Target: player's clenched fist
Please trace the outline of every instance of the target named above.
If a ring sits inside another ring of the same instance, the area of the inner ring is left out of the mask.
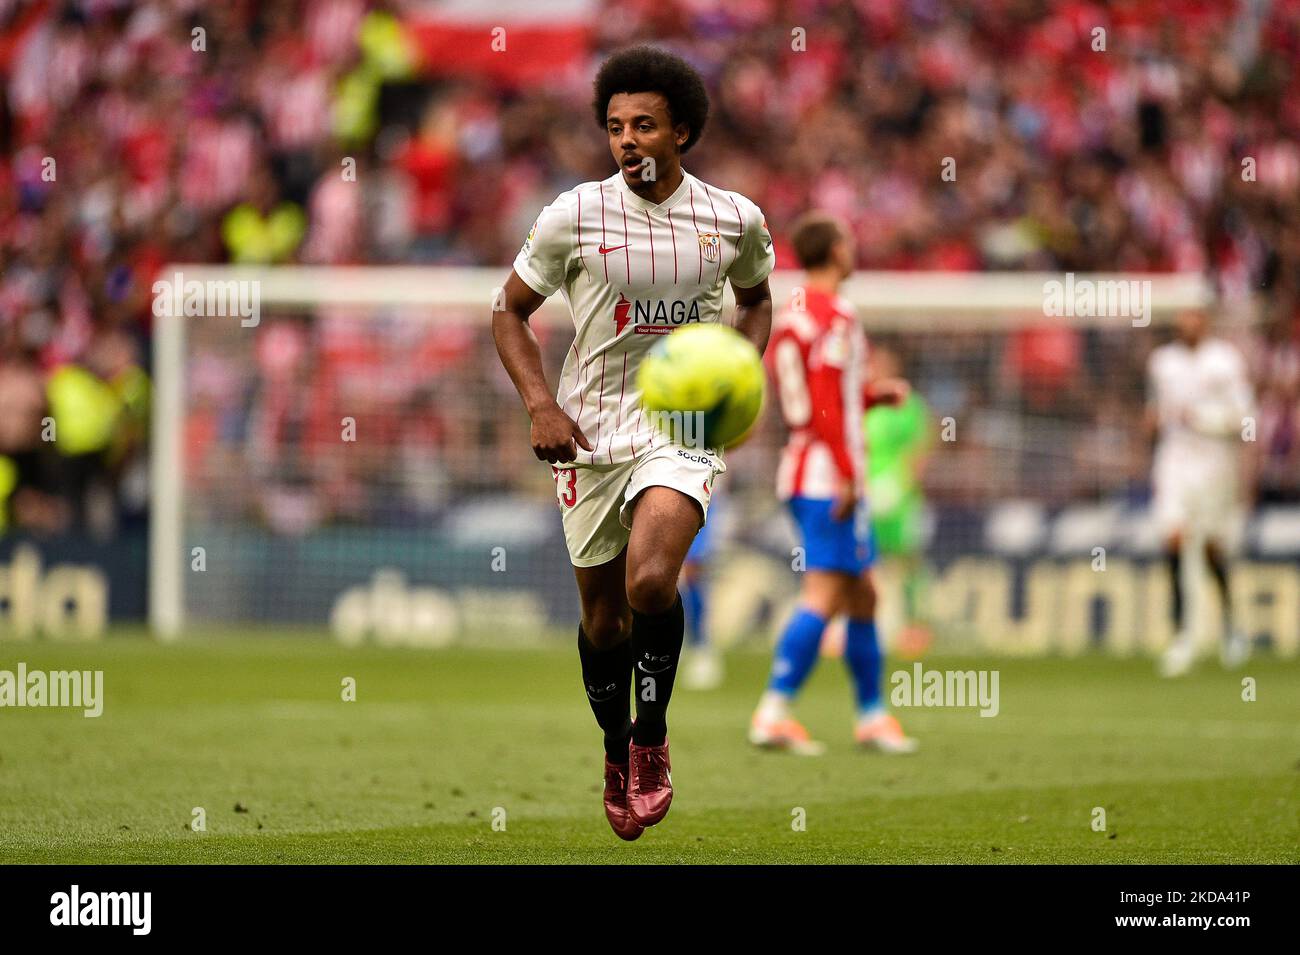
[[[567,462],[575,460],[578,445],[589,452],[593,447],[577,424],[555,404],[533,418],[530,437],[533,450],[538,459],[553,463]]]

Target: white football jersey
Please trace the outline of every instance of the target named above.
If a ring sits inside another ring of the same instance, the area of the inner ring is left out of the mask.
[[[1241,447],[1244,419],[1252,413],[1253,397],[1245,360],[1237,348],[1224,340],[1208,338],[1194,349],[1180,341],[1171,342],[1154,349],[1148,363],[1150,398],[1155,408],[1159,425],[1157,457],[1177,461],[1195,462],[1206,457],[1218,460],[1234,457]]]
[[[576,332],[561,373],[557,393],[558,405],[577,422],[595,450],[578,449],[577,464],[614,464],[628,462],[663,438],[643,418],[636,378],[640,360],[661,336],[687,324],[721,321],[724,279],[744,289],[762,283],[774,266],[772,241],[761,210],[747,198],[709,185],[685,172],[679,188],[661,204],[653,204],[631,191],[620,171],[604,181],[582,183],[544,208],[514,261],[514,272],[538,294],[548,296],[560,290],[569,307]]]

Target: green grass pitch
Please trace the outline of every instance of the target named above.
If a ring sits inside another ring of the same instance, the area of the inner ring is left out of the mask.
[[[725,688],[709,694],[676,689],[670,718],[676,797],[669,817],[635,843],[623,844],[609,831],[600,809],[601,747],[580,687],[575,650],[557,636],[554,649],[346,650],[322,639],[214,637],[165,646],[118,634],[95,646],[0,643],[0,669],[103,669],[106,704],[98,720],[72,710],[0,708],[0,863],[455,863],[1240,862],[1300,862],[1300,667],[1263,658],[1230,675],[1208,660],[1181,682],[1160,682],[1149,660],[929,658],[926,667],[995,668],[1000,672],[1001,713],[984,719],[973,709],[903,709],[898,714],[923,747],[915,757],[889,757],[856,751],[850,743],[849,686],[839,661],[823,660],[799,706],[807,725],[830,746],[820,759],[753,751],[743,735],[769,661],[756,651],[731,654]],[[1242,676],[1256,679],[1257,701],[1242,701]],[[343,678],[356,679],[357,702],[341,700]],[[206,811],[206,832],[189,827],[195,806]],[[1094,806],[1106,811],[1106,832],[1092,829]]]

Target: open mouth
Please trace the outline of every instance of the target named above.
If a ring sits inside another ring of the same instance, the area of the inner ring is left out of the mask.
[[[632,172],[638,170],[643,161],[642,157],[636,156],[628,156],[623,158],[622,162],[622,166],[625,171]]]

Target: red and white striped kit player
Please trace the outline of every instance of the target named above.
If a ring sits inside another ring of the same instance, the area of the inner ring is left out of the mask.
[[[621,172],[599,182],[586,182],[564,193],[543,210],[513,264],[517,275],[543,297],[561,292],[570,309],[577,332],[558,382],[557,400],[562,410],[576,422],[594,446],[591,452],[578,448],[576,465],[612,465],[631,461],[665,439],[644,420],[635,383],[639,362],[661,335],[689,323],[721,321],[725,280],[747,289],[765,280],[774,263],[770,237],[761,210],[745,197],[707,184],[683,171],[683,182],[669,198],[656,206],[630,191]]]
[[[806,289],[803,308],[788,308],[776,317],[766,359],[774,375],[782,416],[790,433],[778,466],[777,491],[782,501],[794,497],[833,499],[842,481],[851,480],[861,495],[864,491],[864,445],[861,421],[868,402],[865,397],[867,338],[847,300],[815,289]]]

